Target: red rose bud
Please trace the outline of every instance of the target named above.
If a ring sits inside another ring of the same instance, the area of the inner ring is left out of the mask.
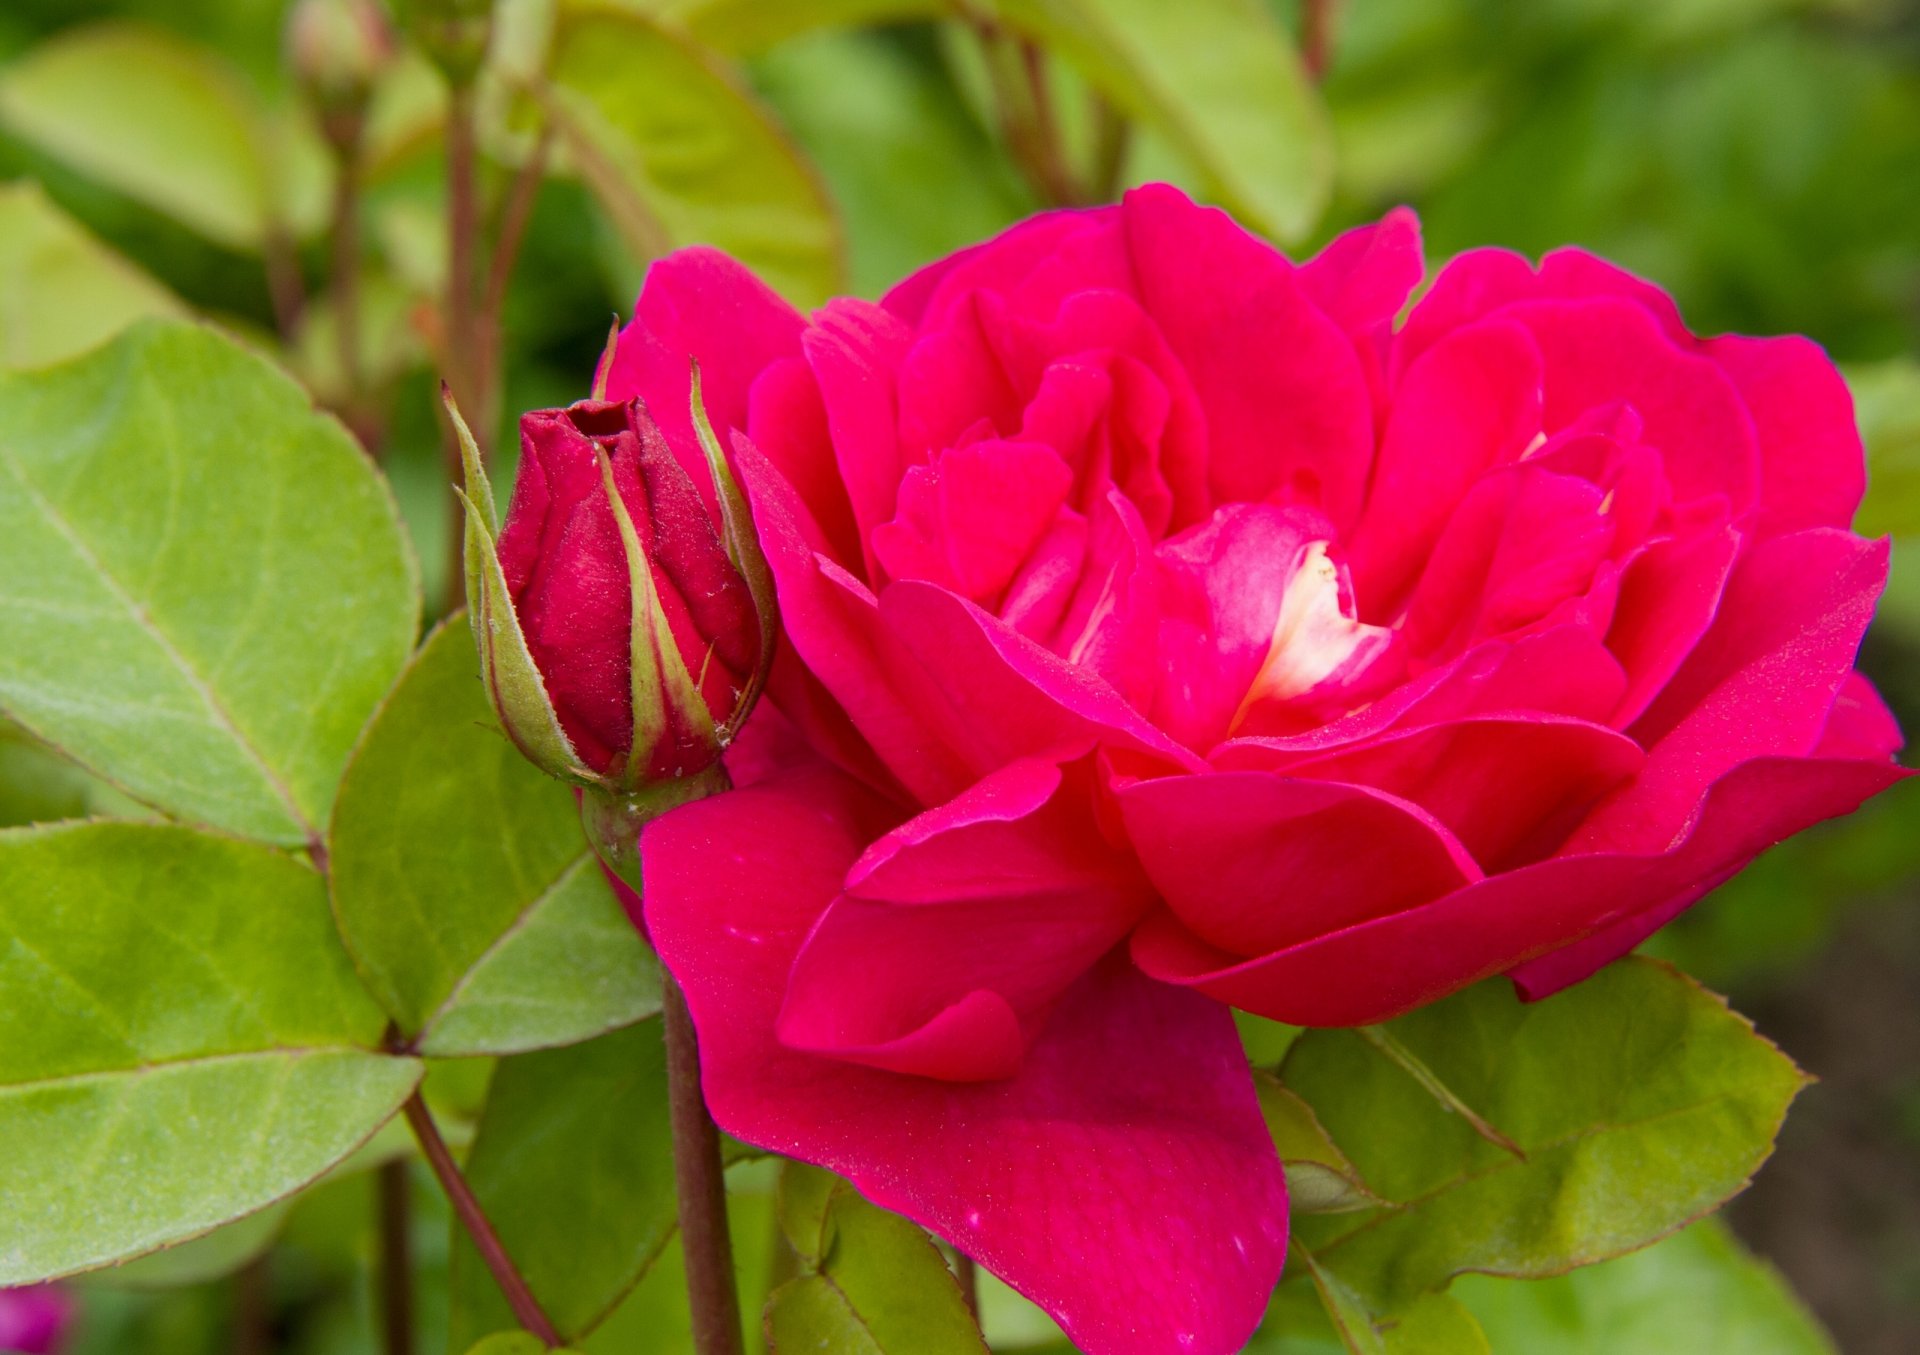
[[[459,425],[468,484],[467,594],[487,687],[504,727],[521,751],[544,770],[607,797],[669,803],[709,790],[720,754],[751,712],[772,654],[773,594],[737,488],[698,412],[721,512],[718,530],[693,477],[676,458],[641,402],[591,400],[523,416],[521,468],[504,526],[494,535],[491,493],[464,425]]]

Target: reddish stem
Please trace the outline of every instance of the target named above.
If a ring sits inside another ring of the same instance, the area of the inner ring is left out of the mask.
[[[694,1346],[699,1355],[742,1355],[742,1333],[726,1209],[725,1185],[718,1133],[702,1095],[697,1037],[683,994],[672,976],[663,972],[663,1019],[676,1187]]]
[[[462,1225],[476,1245],[482,1259],[500,1287],[521,1326],[551,1347],[561,1346],[561,1339],[512,1261],[460,1171],[417,1089],[402,1109],[419,1145]]]

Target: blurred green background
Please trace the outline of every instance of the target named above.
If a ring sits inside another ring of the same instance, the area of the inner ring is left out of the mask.
[[[1196,27],[1187,66],[1134,51],[1143,96],[1123,78],[1094,99],[1084,81],[1130,59],[1078,51],[1072,4],[1042,4],[1062,59],[1040,80],[1073,190],[996,110],[1002,70],[967,6],[911,0],[625,0],[676,33],[759,121],[784,131],[800,199],[824,184],[825,215],[794,218],[792,237],[830,229],[826,245],[792,250],[797,300],[822,277],[871,296],[908,270],[1059,198],[1167,176],[1264,219],[1298,253],[1398,202],[1421,211],[1430,259],[1489,242],[1535,253],[1570,242],[1598,250],[1669,288],[1696,330],[1811,334],[1848,370],[1871,447],[1874,486],[1861,529],[1896,535],[1895,580],[1863,661],[1910,731],[1920,728],[1920,48],[1920,6],[1888,0],[1352,0],[1328,7],[1324,113],[1267,90],[1299,125],[1236,141],[1218,106],[1183,121],[1191,84],[1232,41]],[[10,0],[0,11],[0,180],[38,183],[0,198],[0,257],[32,248],[49,202],[166,289],[114,304],[200,310],[275,351],[374,445],[414,530],[431,597],[444,586],[446,476],[435,415],[436,301],[445,283],[443,88],[429,63],[406,54],[381,69],[369,125],[359,261],[360,379],[350,392],[332,345],[324,149],[288,69],[285,7],[267,0]],[[1781,1267],[1849,1353],[1920,1351],[1920,908],[1920,796],[1912,785],[1767,857],[1652,944],[1744,1010],[1821,1082],[1795,1106],[1776,1159],[1729,1216],[1750,1245]],[[277,1350],[370,1351],[371,1175],[327,1185],[293,1208],[271,1270],[198,1287],[88,1283],[82,1351],[228,1350],[236,1293],[263,1284]],[[533,202],[516,284],[505,294],[496,434],[506,475],[512,412],[583,396],[611,317],[628,306],[645,261],[597,185],[562,153]],[[262,156],[305,314],[290,324],[261,263],[276,245],[222,207],[235,185],[211,146],[222,106],[244,106],[275,138]],[[143,47],[157,31],[183,44],[187,103],[215,107],[215,125],[156,118],[142,164],[103,164],[67,132],[90,116],[142,118]],[[0,728],[0,823],[127,808]],[[100,31],[136,35],[126,88],[100,88],[64,115],[42,77],[49,44]],[[503,205],[527,150],[524,113],[505,99],[482,120],[493,140],[482,186]],[[446,1255],[444,1206],[425,1182],[417,1193],[424,1296]],[[730,225],[782,259],[788,220]],[[21,341],[15,290],[0,289],[0,350]],[[1235,4],[1192,5],[1195,26],[1231,20]],[[479,1096],[454,1078],[441,1100],[450,1115]],[[1268,194],[1267,163],[1309,185]],[[1272,18],[1296,36],[1306,16],[1274,0]],[[539,27],[540,4],[510,4],[514,22]],[[702,228],[662,211],[675,241]],[[704,134],[697,100],[685,136]]]

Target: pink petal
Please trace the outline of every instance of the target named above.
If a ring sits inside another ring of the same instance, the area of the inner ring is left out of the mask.
[[[1381,1022],[1654,909],[1682,907],[1773,843],[1822,819],[1842,814],[1907,774],[1888,764],[1768,757],[1742,765],[1712,787],[1689,831],[1668,852],[1563,856],[1490,877],[1427,905],[1364,923],[1240,964],[1199,941],[1165,914],[1155,915],[1135,935],[1132,954],[1147,972],[1273,1019],[1304,1025],[1354,1025]],[[1547,989],[1528,986],[1527,996],[1542,996]]]
[[[719,250],[698,245],[673,252],[650,265],[631,322],[621,334],[607,378],[606,396],[613,401],[640,397],[711,506],[712,490],[690,417],[690,361],[698,359],[710,419],[723,441],[732,429],[747,429],[749,392],[756,377],[770,362],[799,353],[803,317],[747,268]]]
[[[982,603],[997,598],[1051,525],[1071,485],[1071,473],[1054,448],[1034,442],[986,439],[947,450],[930,466],[910,469],[900,489],[900,517],[876,530],[872,543],[878,560],[891,578],[917,577],[950,586]]]
[[[1371,394],[1352,340],[1307,297],[1288,260],[1216,209],[1198,207],[1168,185],[1153,185],[1129,192],[1121,210],[1143,302],[1191,379],[1209,423],[1209,485],[1216,503],[1272,499],[1317,506],[1341,528],[1354,521],[1365,491],[1373,444]]]
[[[1268,773],[1232,772],[1195,776],[1175,776],[1128,784],[1118,794],[1127,830],[1147,873],[1176,917],[1209,944],[1239,955],[1264,954],[1379,916],[1430,901],[1481,875],[1465,848],[1418,806],[1366,787],[1312,782]]]
[[[910,343],[909,331],[892,315],[866,302],[835,300],[818,313],[802,340],[803,351],[818,383],[839,468],[863,546],[869,542],[871,531],[894,516],[897,489],[906,468],[897,434],[896,375]],[[870,548],[862,557],[868,581],[876,577]]]
[[[920,331],[928,331],[946,323],[953,306],[975,291],[1007,292],[1014,288],[1065,242],[1086,231],[1111,230],[1110,220],[1118,214],[1115,208],[1051,211],[1027,218],[993,238],[950,255],[927,266],[905,279],[884,296],[880,305]]]
[[[826,549],[843,567],[858,568],[862,560],[861,538],[839,469],[818,384],[804,358],[796,356],[780,359],[764,369],[751,388],[745,433],[795,490],[823,534]]]
[[[1143,718],[1105,679],[1043,648],[970,602],[931,585],[909,581],[891,585],[880,600],[880,610],[894,636],[916,657],[954,715],[949,734],[981,773],[1016,759],[1083,748],[1092,743],[1149,753],[1196,771],[1203,763]]]
[[[1545,374],[1545,426],[1551,431],[1567,426],[1588,411],[1618,402],[1629,403],[1644,421],[1644,440],[1660,451],[1676,495],[1681,501],[1724,494],[1738,516],[1757,501],[1760,487],[1760,455],[1752,420],[1733,382],[1713,361],[1679,348],[1641,304],[1610,297],[1526,302],[1506,308],[1501,315],[1527,325],[1541,349]]]
[[[1760,851],[1814,823],[1854,811],[1865,799],[1912,774],[1882,761],[1878,764],[1821,759],[1761,759],[1738,768],[1714,789],[1734,783],[1737,789],[1724,794],[1744,799],[1720,809],[1723,820],[1747,812],[1757,825],[1749,830],[1753,848],[1725,856],[1718,870],[1701,874],[1694,882],[1674,889],[1659,902],[1606,925],[1584,939],[1516,967],[1511,975],[1524,1000],[1539,1000],[1585,978],[1629,952],[1741,868]]]
[[[1396,206],[1377,223],[1354,228],[1337,237],[1297,271],[1304,293],[1342,328],[1355,335],[1392,322],[1425,273],[1419,221],[1412,209]]]
[[[962,761],[945,735],[958,719],[914,657],[901,646],[883,622],[870,591],[817,551],[820,534],[789,484],[750,443],[737,447],[736,463],[776,585],[785,636],[813,679],[835,700],[890,772],[923,803],[941,803],[977,778],[977,773]],[[790,695],[775,683],[774,695],[787,707]],[[806,684],[794,682],[798,696],[807,697]],[[778,659],[774,677],[782,677]]]
[[[1757,543],[1736,565],[1711,629],[1630,732],[1649,752],[1642,774],[1597,809],[1574,840],[1584,849],[1655,850],[1679,833],[1707,786],[1747,759],[1770,754],[1803,755],[1813,752],[1886,580],[1888,548],[1833,529],[1815,529]]]
[[[1893,714],[1872,684],[1862,673],[1850,672],[1843,681],[1815,751],[1815,757],[1849,757],[1870,760],[1890,760],[1904,746],[1904,737]]]
[[[1658,695],[1712,623],[1741,542],[1740,534],[1729,527],[1710,533],[1655,542],[1627,566],[1607,638],[1608,648],[1618,657],[1629,683],[1610,721],[1618,727],[1629,727]]]
[[[1348,549],[1356,596],[1364,616],[1376,620],[1388,617],[1424,563],[1446,521],[1476,477],[1490,466],[1517,459],[1541,430],[1541,358],[1531,336],[1519,325],[1497,321],[1461,329],[1444,337],[1409,367],[1394,395],[1365,512]]]
[[[1289,775],[1364,785],[1417,804],[1457,837],[1489,872],[1551,851],[1603,795],[1638,771],[1644,758],[1635,742],[1605,727],[1578,720],[1529,712],[1523,714],[1477,715],[1449,723],[1387,733],[1365,743],[1304,759],[1287,767]]]
[[[1094,819],[1093,786],[1085,761],[1063,773],[1053,762],[1022,761],[999,770],[946,806],[921,815],[868,849],[799,951],[777,1029],[787,1046],[956,1082],[1011,1076],[1060,994],[1122,939],[1151,902],[1152,893],[1132,861],[1105,844]]]
[[[1847,384],[1823,351],[1811,341],[1797,336],[1763,339],[1728,336],[1706,341],[1702,349],[1730,377],[1744,399],[1757,431],[1761,466],[1761,505],[1757,530],[1766,536],[1818,526],[1849,527],[1864,494],[1866,481],[1864,453]]]
[[[648,920],[664,960],[683,985],[699,1031],[705,1089],[717,1121],[742,1140],[821,1164],[845,1175],[868,1197],[931,1228],[1041,1305],[1092,1355],[1229,1355],[1253,1333],[1279,1273],[1285,1243],[1285,1188],[1228,1013],[1206,1001],[1145,980],[1114,955],[1065,993],[1013,1078],[960,1084],[892,1073],[786,1049],[773,1034],[793,955],[864,846],[891,826],[893,812],[845,778],[818,768],[684,807],[647,827],[643,845]]]

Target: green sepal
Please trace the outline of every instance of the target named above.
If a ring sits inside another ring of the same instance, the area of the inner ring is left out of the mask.
[[[715,434],[705,407],[698,361],[691,367],[691,417],[712,477],[721,514],[724,540],[729,559],[745,582],[754,605],[759,631],[755,670],[721,729],[722,742],[728,742],[743,727],[768,680],[778,631],[778,600],[771,569],[756,534],[747,500]]]
[[[632,737],[626,768],[626,786],[635,788],[647,781],[648,762],[678,714],[690,723],[694,734],[715,750],[719,747],[710,711],[681,654],[653,582],[652,567],[615,481],[611,461],[603,449],[596,448],[604,489],[620,535],[628,569],[632,603],[630,650]]]
[[[443,387],[443,398],[460,450],[466,487],[455,489],[464,507],[466,584],[468,611],[485,687],[507,735],[526,758],[551,776],[584,786],[602,785],[604,780],[581,759],[562,728],[524,635],[496,552],[494,498],[475,441],[449,392]]]

